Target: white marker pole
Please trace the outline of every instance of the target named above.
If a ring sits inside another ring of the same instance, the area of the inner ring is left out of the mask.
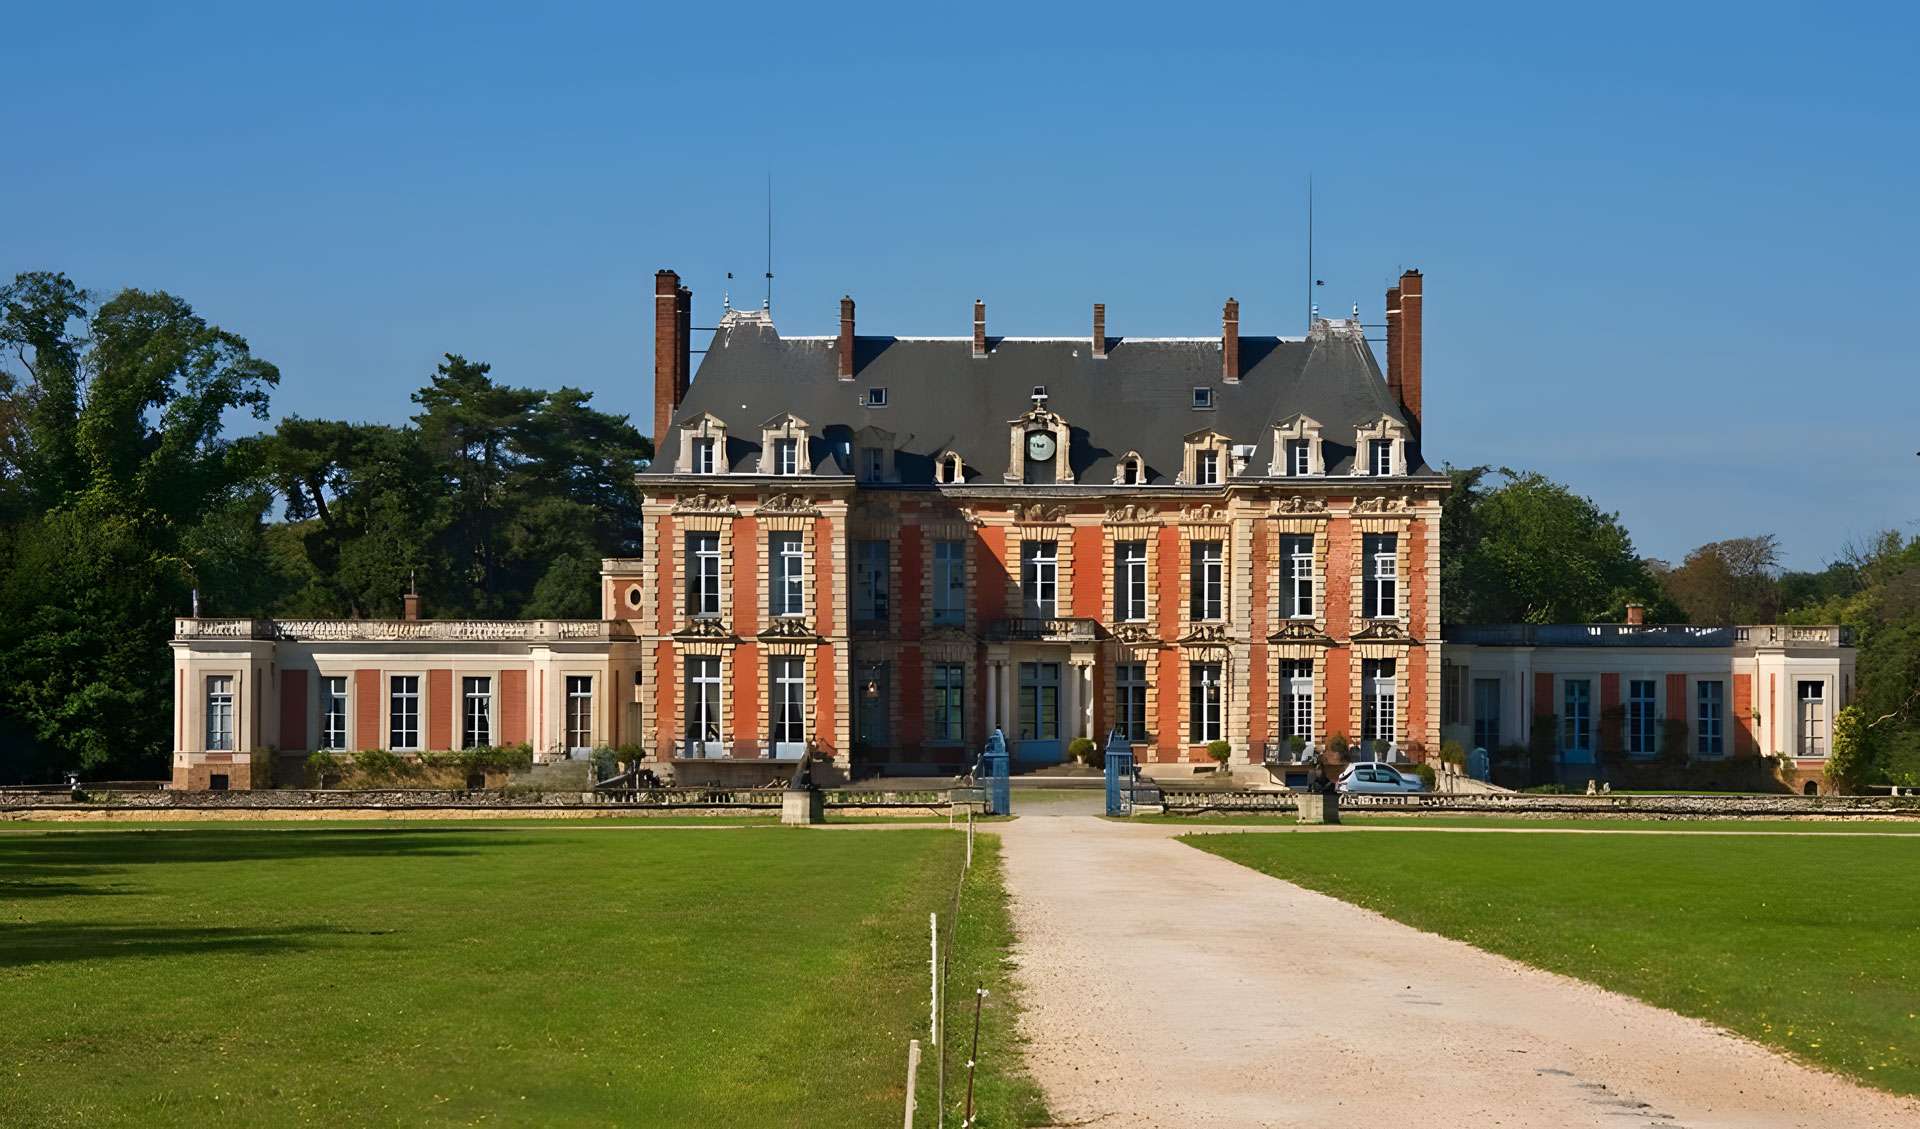
[[[930,1021],[931,1041],[933,1046],[938,1046],[939,1030],[939,978],[937,913],[930,912],[930,977],[931,981],[930,1000]]]
[[[919,1040],[910,1040],[906,1089],[906,1098],[904,1116],[904,1129],[913,1129],[914,1117],[916,1110],[916,1090],[917,1070],[921,1056],[921,1045]]]

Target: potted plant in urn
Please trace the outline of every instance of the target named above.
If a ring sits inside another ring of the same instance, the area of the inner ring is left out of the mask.
[[[1207,745],[1207,753],[1216,763],[1216,773],[1226,772],[1233,748],[1230,743],[1224,740],[1214,740]]]
[[[1103,766],[1104,756],[1098,744],[1087,736],[1074,737],[1068,744],[1068,752],[1073,759],[1088,766],[1099,768]]]

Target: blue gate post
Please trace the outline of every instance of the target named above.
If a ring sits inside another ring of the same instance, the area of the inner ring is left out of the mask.
[[[1109,816],[1123,816],[1131,814],[1134,758],[1131,744],[1117,728],[1111,734],[1104,756],[1106,783],[1106,811]]]
[[[989,736],[982,758],[982,774],[987,790],[988,814],[1001,815],[1010,815],[1010,801],[1009,756],[1003,734],[997,729]]]

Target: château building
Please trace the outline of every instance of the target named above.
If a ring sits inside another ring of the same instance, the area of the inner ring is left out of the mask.
[[[1305,337],[1244,335],[1229,299],[1217,335],[1153,339],[1111,334],[1098,304],[1085,334],[1037,339],[994,336],[977,301],[969,335],[939,338],[857,334],[853,299],[842,299],[838,334],[783,337],[766,311],[727,310],[694,373],[690,292],[667,270],[656,276],[654,462],[637,477],[644,502],[644,555],[604,562],[600,621],[178,621],[175,784],[246,787],[247,749],[423,750],[529,741],[542,759],[635,745],[652,768],[686,783],[770,780],[809,747],[838,770],[942,771],[970,763],[987,734],[1002,729],[1018,763],[1064,760],[1073,738],[1125,734],[1141,762],[1168,771],[1210,762],[1208,745],[1225,740],[1239,765],[1290,759],[1295,737],[1321,755],[1380,748],[1419,762],[1440,739],[1439,518],[1447,480],[1422,453],[1421,274],[1409,270],[1387,294],[1384,373],[1358,319],[1315,319]]]

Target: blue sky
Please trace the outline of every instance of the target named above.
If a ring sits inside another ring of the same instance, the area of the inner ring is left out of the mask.
[[[584,386],[601,406],[650,420],[652,273],[673,266],[695,290],[695,324],[712,325],[730,269],[758,305],[767,174],[775,180],[775,321],[785,333],[834,332],[840,294],[853,293],[865,333],[965,334],[978,296],[995,334],[1081,333],[1101,300],[1113,335],[1213,334],[1226,296],[1241,300],[1244,333],[1302,331],[1305,186],[1315,178],[1321,309],[1379,322],[1384,289],[1404,266],[1426,272],[1427,445],[1432,459],[1539,469],[1621,513],[1642,552],[1676,560],[1701,541],[1776,532],[1793,567],[1819,567],[1846,538],[1920,521],[1913,265],[1916,259],[1914,17],[1895,5],[1592,5],[1138,6],[387,5],[41,6],[10,12],[0,57],[7,84],[7,174],[0,183],[0,271],[59,268],[96,291],[135,285],[177,292],[282,368],[276,411],[397,422],[443,351],[485,360],[512,383]]]

